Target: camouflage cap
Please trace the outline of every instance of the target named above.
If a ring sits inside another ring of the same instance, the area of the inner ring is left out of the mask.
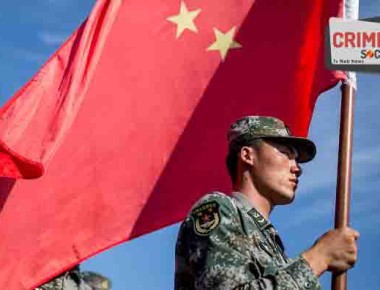
[[[279,119],[273,117],[263,116],[246,116],[236,121],[230,126],[227,137],[228,139],[230,149],[243,146],[256,139],[268,139],[291,145],[298,151],[298,155],[297,162],[304,163],[310,161],[315,157],[316,151],[316,146],[311,140],[304,138],[292,136],[288,127]]]
[[[92,290],[110,290],[111,288],[111,282],[109,279],[102,275],[95,272],[89,271],[83,271],[85,272],[81,272],[81,277],[86,284],[90,286]]]

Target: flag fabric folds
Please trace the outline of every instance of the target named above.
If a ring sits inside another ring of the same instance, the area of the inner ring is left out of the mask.
[[[214,190],[230,191],[229,180],[224,165],[227,144],[225,135],[229,124],[241,116],[258,114],[275,116],[284,120],[296,135],[306,136],[315,102],[320,93],[336,84],[344,75],[339,72],[329,72],[324,69],[324,30],[330,16],[341,16],[342,0],[286,1],[267,1],[261,0],[227,1],[98,0],[90,16],[22,89],[0,111],[0,163],[1,167],[0,196],[0,288],[16,290],[33,288],[96,253],[115,245],[181,220],[193,202],[207,191]]]

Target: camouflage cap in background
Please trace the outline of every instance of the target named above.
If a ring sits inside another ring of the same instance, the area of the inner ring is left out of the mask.
[[[247,145],[255,139],[267,139],[291,145],[298,151],[298,155],[297,162],[304,163],[310,161],[315,157],[316,151],[315,145],[311,140],[304,138],[292,136],[290,131],[283,121],[274,117],[262,116],[246,116],[236,121],[230,126],[227,137],[229,144],[229,149],[237,148],[238,150],[242,146]]]
[[[111,290],[111,282],[109,279],[102,275],[91,271],[85,271],[80,274],[85,283],[90,286],[92,290]]]

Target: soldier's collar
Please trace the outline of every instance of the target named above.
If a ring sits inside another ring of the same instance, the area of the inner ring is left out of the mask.
[[[232,192],[231,196],[237,200],[242,207],[247,213],[247,214],[253,218],[258,227],[262,230],[272,225],[271,224],[262,214],[260,214],[255,208],[251,201],[242,193],[240,192]]]

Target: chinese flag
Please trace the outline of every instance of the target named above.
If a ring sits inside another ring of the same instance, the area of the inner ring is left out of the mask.
[[[1,166],[0,225],[0,289],[16,290],[36,287],[66,269],[107,248],[181,220],[195,200],[210,190],[231,191],[224,163],[227,147],[226,134],[229,124],[239,117],[256,114],[276,116],[284,120],[296,135],[306,136],[316,98],[321,92],[335,85],[344,75],[324,70],[324,31],[329,17],[341,15],[342,0],[272,0],[210,0],[206,1],[192,0],[98,0],[88,19],[48,61],[41,69],[0,111]]]

